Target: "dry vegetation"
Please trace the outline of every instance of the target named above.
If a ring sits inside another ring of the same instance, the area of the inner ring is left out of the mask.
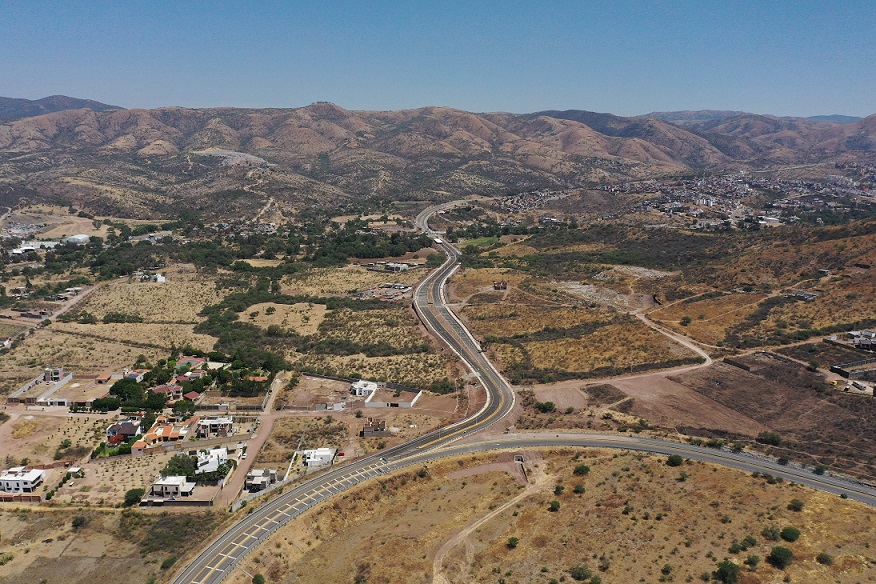
[[[382,357],[368,357],[363,354],[346,356],[326,355],[306,355],[291,353],[290,359],[296,367],[309,371],[319,372],[323,374],[344,377],[348,377],[356,373],[367,379],[388,380],[412,387],[422,387],[443,379],[448,376],[448,359],[442,354],[426,354],[394,355]]]
[[[257,460],[257,464],[282,464],[280,472],[285,473],[285,467],[291,459],[294,452],[298,450],[326,447],[343,449],[350,439],[350,430],[347,424],[335,418],[331,415],[314,417],[287,417],[279,419],[275,422],[272,432],[259,452]]]
[[[198,314],[207,306],[218,303],[225,295],[207,275],[177,272],[168,274],[168,280],[165,284],[130,282],[113,283],[96,290],[77,307],[77,312],[89,312],[100,320],[109,312],[114,312],[140,315],[146,322],[182,322],[195,324],[203,320]]]
[[[425,275],[425,271],[419,270],[397,273],[388,273],[371,271],[357,265],[349,265],[339,268],[314,268],[285,277],[282,282],[283,293],[300,294],[314,296],[322,296],[343,295],[374,287],[380,284],[389,282],[410,285],[414,285]]]
[[[62,332],[75,336],[79,336],[83,339],[94,338],[110,342],[128,344],[138,347],[156,347],[169,350],[171,346],[188,346],[205,351],[211,351],[217,339],[209,335],[197,334],[193,332],[194,325],[184,324],[117,323],[89,325],[85,324],[57,322],[52,327],[55,332]]]
[[[281,304],[268,302],[253,305],[245,311],[250,322],[265,329],[270,326],[276,325],[301,335],[310,335],[316,333],[327,312],[325,305],[309,303]],[[256,316],[251,316],[256,312]]]
[[[11,554],[11,559],[0,567],[0,581],[87,584],[95,582],[118,582],[122,580],[138,582],[163,582],[169,580],[169,573],[176,560],[208,540],[220,526],[223,517],[217,513],[175,511],[171,513],[142,513],[137,511],[99,510],[84,508],[76,510],[43,510],[9,507],[0,510],[0,528],[3,538],[0,554]],[[83,525],[73,528],[75,518]]]
[[[526,453],[528,473],[533,482],[525,490],[507,455],[483,455],[433,463],[422,477],[416,468],[372,482],[311,511],[274,535],[232,574],[229,583],[248,584],[252,574],[261,573],[270,582],[366,581],[372,583],[489,582],[538,583],[559,580],[571,581],[570,568],[582,564],[606,582],[628,582],[691,581],[711,572],[724,557],[740,565],[750,554],[762,559],[754,571],[742,565],[744,583],[779,582],[786,573],[792,581],[852,583],[873,580],[873,561],[868,542],[876,535],[876,513],[867,506],[787,483],[775,484],[731,470],[702,463],[688,463],[679,468],[667,467],[663,456],[588,450],[550,453],[543,461],[538,453]],[[795,525],[803,535],[795,543],[780,543],[792,549],[795,559],[784,572],[764,561],[775,543],[760,534],[766,527]],[[730,552],[731,546],[750,534],[756,541],[745,552]],[[818,563],[814,558],[823,551],[832,557],[832,565]],[[578,464],[588,464],[590,473],[578,476],[572,472]],[[805,503],[800,513],[787,508],[793,498]],[[552,513],[547,509],[550,501],[560,501],[559,511]],[[432,568],[438,554],[443,556],[438,575]],[[508,539],[518,538],[513,548]],[[555,485],[564,487],[557,495]]]

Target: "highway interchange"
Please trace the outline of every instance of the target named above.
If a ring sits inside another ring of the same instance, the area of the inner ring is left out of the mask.
[[[515,405],[513,389],[480,350],[480,346],[446,304],[443,287],[458,267],[460,252],[447,241],[435,245],[447,254],[447,260],[420,284],[414,291],[414,308],[423,323],[459,357],[485,388],[487,399],[482,409],[464,420],[430,432],[405,443],[329,470],[290,489],[251,512],[215,539],[176,576],[174,584],[214,584],[222,581],[241,560],[278,529],[313,506],[346,489],[404,466],[421,465],[439,458],[497,449],[521,449],[543,447],[585,447],[616,448],[663,454],[679,454],[687,458],[723,465],[749,472],[762,472],[876,506],[876,488],[841,477],[816,475],[808,470],[749,455],[633,436],[598,434],[505,433],[491,438],[481,438],[472,435],[506,417]],[[428,219],[437,212],[451,207],[456,203],[446,203],[425,209],[416,219],[416,225],[422,231],[435,237],[441,237],[429,229]]]

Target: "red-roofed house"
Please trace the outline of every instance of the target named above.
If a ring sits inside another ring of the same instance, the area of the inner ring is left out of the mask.
[[[181,396],[184,398],[183,399],[194,402],[198,400],[201,396],[202,395],[195,391],[191,391]]]
[[[174,384],[169,384],[151,388],[150,392],[157,394],[165,394],[169,400],[176,400],[182,398],[182,387],[178,385]]]

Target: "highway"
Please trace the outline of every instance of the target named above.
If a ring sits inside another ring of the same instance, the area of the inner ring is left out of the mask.
[[[809,471],[753,457],[749,455],[633,436],[594,434],[553,434],[535,433],[501,434],[494,438],[477,438],[472,435],[504,418],[514,406],[514,394],[510,386],[480,350],[480,346],[446,305],[443,287],[458,267],[460,251],[444,240],[436,244],[447,256],[445,262],[428,276],[414,291],[413,307],[425,325],[453,351],[477,377],[486,390],[487,399],[482,409],[464,420],[430,432],[405,443],[329,470],[294,487],[255,509],[215,539],[176,576],[174,584],[215,584],[221,582],[240,561],[280,527],[315,505],[362,482],[406,466],[421,465],[439,458],[494,449],[518,449],[561,446],[615,448],[665,454],[680,454],[685,457],[723,465],[749,472],[762,472],[876,506],[876,491],[870,486],[840,477],[818,476]],[[446,203],[425,210],[416,219],[417,228],[433,236],[438,235],[429,229],[428,222],[431,215],[457,203]]]

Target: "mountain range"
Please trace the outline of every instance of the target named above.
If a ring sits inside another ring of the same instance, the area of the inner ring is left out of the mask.
[[[438,199],[474,193],[497,194],[544,188],[578,188],[602,182],[705,170],[745,169],[846,160],[873,160],[876,155],[876,115],[850,122],[765,116],[736,112],[680,113],[675,124],[656,117],[624,117],[578,110],[537,112],[532,114],[474,113],[439,106],[397,111],[351,111],[326,102],[295,109],[189,108],[124,109],[67,97],[74,108],[0,122],[0,202],[8,204],[22,197],[60,201],[101,213],[137,216],[173,216],[183,208],[211,215],[247,213],[270,197],[295,208],[315,204],[338,205],[371,195],[409,199]]]

